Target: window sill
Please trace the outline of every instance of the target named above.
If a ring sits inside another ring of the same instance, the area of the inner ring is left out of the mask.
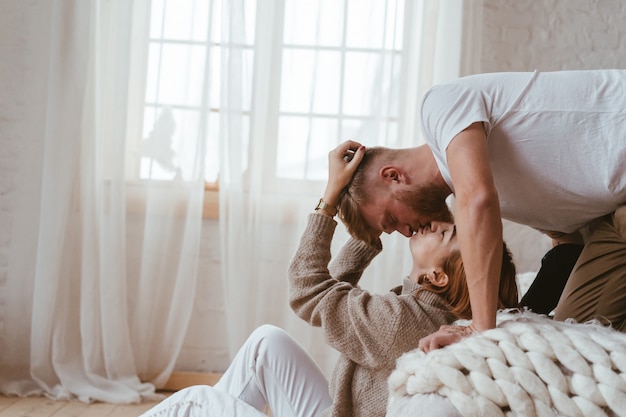
[[[153,209],[158,212],[165,204],[159,204],[159,200],[167,201],[167,206],[171,207],[172,200],[176,201],[174,213],[181,216],[187,216],[188,190],[185,185],[166,183],[161,184],[163,185],[152,186],[150,198],[154,205]],[[148,198],[148,186],[139,182],[126,182],[126,209],[128,213],[135,214],[142,214],[146,213]],[[211,184],[207,184],[204,189],[202,212],[203,219],[219,219],[219,191],[216,185]]]
[[[216,188],[212,189],[208,189],[205,187],[204,197],[203,204],[203,218],[208,219],[219,219],[219,190]]]

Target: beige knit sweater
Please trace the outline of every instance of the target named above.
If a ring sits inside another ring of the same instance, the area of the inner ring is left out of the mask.
[[[385,415],[388,394],[387,379],[395,367],[396,359],[402,354],[418,347],[419,339],[437,330],[441,325],[452,323],[455,319],[444,300],[431,292],[423,291],[416,295],[419,285],[405,277],[404,284],[383,295],[372,294],[358,287],[358,282],[365,268],[383,248],[379,240],[376,248],[354,239],[349,240],[331,263],[331,242],[337,223],[327,215],[312,213],[289,268],[290,306],[298,316],[313,326],[321,327],[327,343],[341,354],[331,376],[330,393],[333,403],[331,408],[323,412],[322,416],[353,417],[376,417]]]

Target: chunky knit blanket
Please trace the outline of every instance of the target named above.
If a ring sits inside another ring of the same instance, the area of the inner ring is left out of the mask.
[[[622,416],[626,416],[626,334],[593,323],[583,324],[554,321],[547,317],[530,313],[500,312],[496,329],[472,335],[453,345],[425,354],[419,350],[408,352],[398,359],[396,369],[389,377],[390,396],[389,404],[414,394],[436,393],[448,399],[463,416]]]

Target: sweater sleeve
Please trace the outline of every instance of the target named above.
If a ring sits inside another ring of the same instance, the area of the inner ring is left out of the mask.
[[[313,213],[309,215],[307,226],[302,235],[299,246],[290,264],[288,272],[290,288],[290,306],[299,317],[317,327],[321,326],[322,315],[318,308],[324,306],[323,300],[339,296],[355,288],[365,268],[377,254],[381,252],[381,247],[377,248],[355,239],[349,239],[331,264],[331,243],[337,223],[329,217],[322,214]],[[332,275],[329,269],[329,263],[332,270]]]
[[[352,360],[369,368],[393,365],[400,354],[416,347],[419,339],[437,330],[441,324],[449,323],[454,320],[446,303],[434,294],[424,291],[417,296],[413,293],[399,295],[393,292],[382,295],[371,294],[356,285],[364,269],[383,248],[371,246],[357,240],[350,239],[333,261],[333,273],[342,280],[332,276],[328,268],[331,257],[330,245],[336,224],[332,219],[321,214],[310,214],[308,223],[289,268],[290,306],[298,316],[313,326],[320,327],[328,344]]]
[[[350,237],[349,239],[340,250],[336,257],[332,259],[328,267],[330,275],[340,281],[345,281],[350,283],[356,287],[366,267],[370,264],[374,257],[378,255],[382,250],[382,244],[379,238],[373,247],[372,246],[360,240]]]

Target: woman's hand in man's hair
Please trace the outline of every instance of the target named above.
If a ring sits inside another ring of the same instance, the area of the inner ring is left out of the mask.
[[[350,184],[352,177],[363,157],[365,147],[359,143],[354,141],[349,140],[344,142],[331,151],[328,156],[329,162],[329,176],[328,181],[324,195],[324,201],[332,205],[337,205],[340,193],[346,186]]]

